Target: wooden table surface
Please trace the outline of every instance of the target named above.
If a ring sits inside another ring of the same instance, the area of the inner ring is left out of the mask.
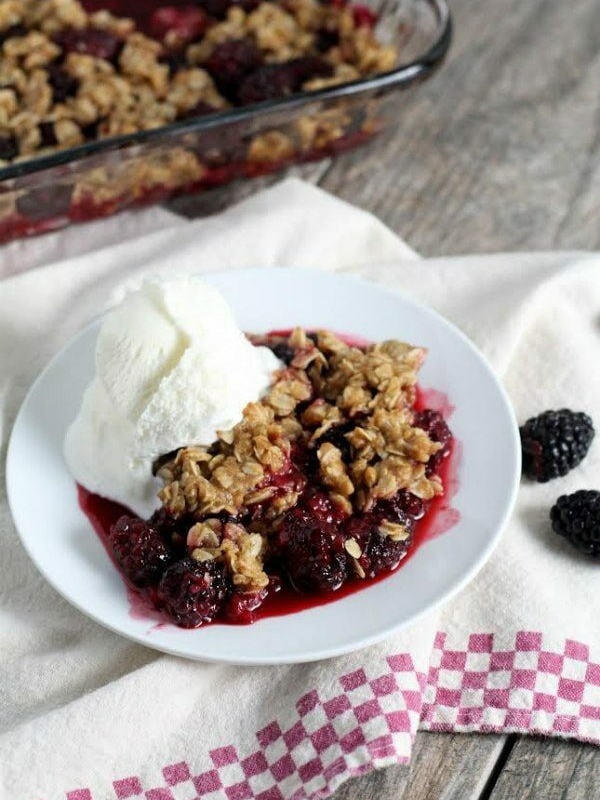
[[[297,172],[349,201],[375,213],[423,256],[515,250],[600,249],[600,0],[451,0],[456,31],[450,57],[441,72],[409,98],[393,132],[369,148]],[[583,744],[515,736],[418,734],[411,765],[394,767],[349,782],[335,794],[335,800],[595,800],[600,797],[600,750]],[[215,199],[178,201],[174,206],[193,215],[214,207]],[[246,184],[240,193],[255,191],[256,184]]]

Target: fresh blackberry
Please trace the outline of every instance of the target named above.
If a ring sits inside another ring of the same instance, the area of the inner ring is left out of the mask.
[[[539,482],[546,482],[554,478],[565,475],[582,461],[587,453],[595,434],[592,420],[584,413],[564,409],[557,411],[550,410],[528,420],[520,429],[523,461],[523,473],[528,477]]]
[[[199,563],[190,558],[185,558],[175,563],[165,571],[158,587],[157,596],[159,605],[178,626],[186,628],[196,628],[213,620],[221,611],[231,592],[231,583],[223,564],[215,560]]]
[[[595,490],[580,490],[570,495],[564,495],[558,498],[550,513],[550,518],[554,532],[564,537],[576,548],[583,553],[594,558],[600,558],[600,492]]]
[[[109,537],[109,542],[116,559],[127,578],[135,585],[139,587],[150,586],[158,582],[162,574],[172,560],[171,554],[168,548],[156,527],[141,519],[124,515],[110,528]]]

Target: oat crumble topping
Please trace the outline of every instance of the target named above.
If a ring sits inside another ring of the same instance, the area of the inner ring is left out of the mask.
[[[259,61],[251,78],[263,69],[276,68],[295,60],[305,60],[295,82],[285,79],[278,90],[278,96],[298,91],[321,88],[392,69],[398,60],[395,48],[378,43],[370,25],[358,19],[350,7],[313,0],[268,0],[247,11],[237,4],[229,8],[224,19],[200,18],[201,24],[188,40],[169,30],[161,42],[139,31],[132,20],[117,17],[106,11],[87,13],[77,0],[0,0],[0,166],[96,139],[157,128],[183,118],[261,99],[265,84],[258,77],[246,94],[237,94],[224,86],[222,70],[210,64],[222,43],[243,41],[257,50]],[[296,133],[300,148],[321,147],[339,136],[344,124],[343,112],[299,119]],[[274,132],[257,135],[249,144],[248,157],[251,161],[279,161],[292,155],[298,145],[283,133]],[[197,162],[191,176],[202,173],[202,164]],[[273,78],[265,82],[271,92]]]
[[[267,396],[245,408],[242,421],[231,430],[222,432],[211,447],[185,447],[161,464],[158,474],[165,484],[159,495],[165,510],[175,519],[190,520],[187,542],[193,559],[199,562],[221,559],[227,566],[239,591],[259,591],[269,583],[264,564],[270,553],[270,544],[286,513],[297,505],[307,480],[299,465],[312,464],[313,473],[341,515],[364,515],[382,501],[390,501],[403,489],[424,502],[443,492],[441,478],[426,465],[442,446],[414,423],[417,375],[426,351],[395,340],[360,348],[349,345],[328,330],[312,335],[297,327],[289,337],[252,337],[253,343],[288,348],[288,364],[276,373]],[[395,542],[405,542],[411,536],[405,525],[382,516],[378,534]],[[358,577],[366,577],[360,559],[364,555],[357,540],[350,535],[343,545]]]

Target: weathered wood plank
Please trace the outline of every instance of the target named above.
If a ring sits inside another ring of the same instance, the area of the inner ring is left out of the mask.
[[[567,742],[556,739],[541,739],[521,738],[515,745],[502,771],[490,796],[490,800],[593,800],[600,797],[600,749],[592,746],[574,742]]]
[[[455,42],[445,68],[399,109],[395,131],[370,149],[336,159],[322,184],[328,189],[376,213],[424,255],[517,249],[599,247],[600,241],[600,17],[596,0],[529,0],[497,0],[491,4],[475,0],[454,0]]]
[[[416,740],[410,769],[402,766],[392,767],[357,779],[340,788],[334,796],[334,800],[471,800],[479,797],[502,751],[506,738],[502,736],[479,736],[432,734],[421,734]]]

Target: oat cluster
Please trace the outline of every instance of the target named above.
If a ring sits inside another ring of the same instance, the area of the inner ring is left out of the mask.
[[[284,0],[261,3],[247,12],[239,5],[231,6],[222,22],[210,18],[203,36],[183,47],[174,33],[168,33],[162,43],[139,32],[132,20],[113,16],[107,10],[88,14],[77,0],[0,0],[0,165],[69,147],[91,140],[156,128],[196,114],[226,108],[230,103],[219,89],[206,66],[217,44],[230,40],[250,40],[258,49],[264,63],[280,63],[299,56],[318,53],[318,35],[331,30],[336,42],[321,56],[331,67],[331,75],[305,80],[300,89],[309,90],[394,68],[397,58],[396,49],[378,44],[369,25],[359,25],[350,10],[312,0]],[[278,131],[257,136],[249,145],[248,159],[258,161],[283,159],[294,151],[291,139]],[[307,119],[300,119],[296,133],[302,147],[317,146],[339,134],[340,118]],[[92,32],[93,46],[70,49],[64,37],[73,31]],[[190,181],[202,176],[201,166],[192,156],[180,167],[189,171]],[[177,51],[178,69],[172,70],[165,55]],[[112,38],[102,40],[103,31]]]
[[[284,513],[297,504],[309,474],[345,514],[369,512],[378,501],[390,499],[403,489],[426,501],[443,492],[439,476],[427,473],[426,463],[442,446],[413,424],[417,378],[425,353],[423,349],[393,340],[364,347],[350,346],[330,331],[321,331],[313,335],[296,328],[289,337],[253,337],[254,344],[268,344],[276,353],[287,352],[286,364],[276,373],[269,392],[260,401],[247,405],[241,422],[233,430],[221,432],[216,443],[208,447],[185,447],[161,465],[158,474],[166,484],[159,494],[166,511],[177,519],[190,519],[188,544],[195,559],[225,558],[234,575],[234,582],[246,591],[264,588],[267,581],[263,566],[269,547],[269,535],[276,531]],[[400,541],[408,535],[402,526],[389,522],[381,534]]]

